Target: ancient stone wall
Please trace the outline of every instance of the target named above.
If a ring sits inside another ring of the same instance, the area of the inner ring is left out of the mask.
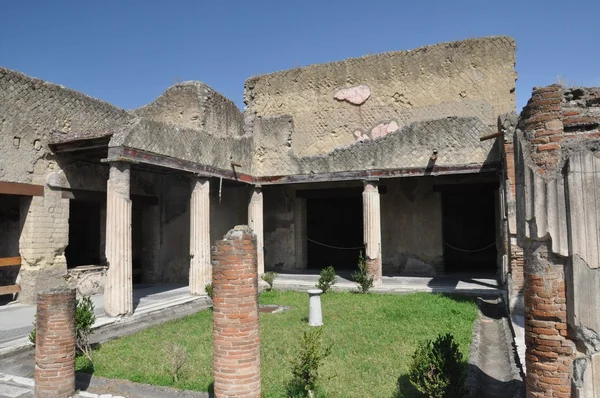
[[[45,172],[43,168],[35,168],[37,162],[44,157],[47,161],[53,158],[47,145],[54,131],[62,140],[83,133],[88,133],[96,135],[104,135],[115,131],[128,122],[131,117],[127,112],[112,105],[67,88],[25,75],[16,71],[0,68],[0,145],[3,155],[0,161],[0,181],[25,182],[30,184],[39,172]]]
[[[253,174],[259,176],[320,173],[363,169],[425,167],[434,148],[439,151],[437,165],[456,165],[468,163],[483,163],[497,158],[490,141],[480,143],[477,137],[496,131],[497,116],[515,110],[515,43],[510,37],[494,37],[434,45],[410,51],[393,52],[285,71],[251,78],[246,82],[245,103],[246,132],[254,134],[255,142]]]
[[[149,104],[133,111],[136,115],[152,120],[176,126],[181,128],[205,131],[214,136],[221,137],[233,137],[243,135],[244,122],[243,115],[237,106],[230,100],[215,91],[204,83],[192,81],[175,84],[167,89],[162,95]]]
[[[596,310],[600,304],[600,295],[597,288],[600,283],[600,232],[600,130],[600,89],[569,88],[554,85],[534,89],[532,97],[523,111],[518,126],[515,153],[518,240],[525,252],[525,292],[527,385],[529,396],[559,396],[596,397],[600,392],[600,382],[596,376],[600,371],[600,325]]]

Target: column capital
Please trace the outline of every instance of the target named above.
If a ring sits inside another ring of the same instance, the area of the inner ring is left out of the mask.
[[[378,191],[379,179],[364,179],[363,182],[364,190],[367,191]]]

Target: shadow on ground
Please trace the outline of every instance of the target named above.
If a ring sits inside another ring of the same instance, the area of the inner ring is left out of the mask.
[[[511,398],[524,397],[524,383],[518,380],[502,381],[488,375],[478,367],[468,364],[468,373],[473,373],[477,381],[477,388],[471,396],[485,398]],[[397,385],[397,390],[391,398],[423,398],[427,396],[421,393],[410,383],[408,374],[403,374],[398,378]]]

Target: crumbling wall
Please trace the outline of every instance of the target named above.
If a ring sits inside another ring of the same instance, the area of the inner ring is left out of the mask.
[[[160,96],[149,104],[133,111],[136,115],[155,121],[170,124],[181,128],[205,131],[212,135],[220,137],[233,137],[243,135],[244,122],[242,113],[233,102],[203,83],[195,81],[189,81],[176,84],[168,89]]]
[[[600,138],[600,89],[564,88],[558,85],[534,89],[532,97],[521,115],[517,132],[518,142],[515,152],[518,241],[525,253],[525,305],[527,388],[531,396],[565,396],[594,397],[600,395],[600,383],[596,375],[600,372],[600,325],[596,311],[600,303],[600,295],[597,288],[600,283],[600,239]]]
[[[44,157],[48,160],[54,159],[47,145],[53,131],[63,139],[85,132],[94,135],[105,135],[112,132],[128,122],[131,117],[127,112],[112,105],[67,88],[25,75],[16,71],[0,68],[0,145],[3,155],[0,159],[0,181],[6,181],[32,183],[34,176],[36,162]]]
[[[245,83],[246,131],[254,134],[255,144],[253,173],[257,176],[321,173],[339,171],[384,168],[426,167],[433,149],[439,149],[438,165],[455,165],[490,161],[491,142],[479,143],[478,136],[495,131],[498,115],[515,110],[515,43],[510,37],[494,37],[434,45],[410,51],[387,53],[291,70],[251,78]],[[446,118],[458,120],[458,124],[467,128],[457,130]],[[395,151],[385,151],[392,145]]]

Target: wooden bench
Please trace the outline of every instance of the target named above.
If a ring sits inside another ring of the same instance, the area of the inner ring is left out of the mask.
[[[19,266],[21,265],[21,256],[13,257],[0,258],[0,267]],[[21,289],[20,285],[16,284],[14,285],[4,286],[0,286],[0,296],[3,295],[19,293]]]

